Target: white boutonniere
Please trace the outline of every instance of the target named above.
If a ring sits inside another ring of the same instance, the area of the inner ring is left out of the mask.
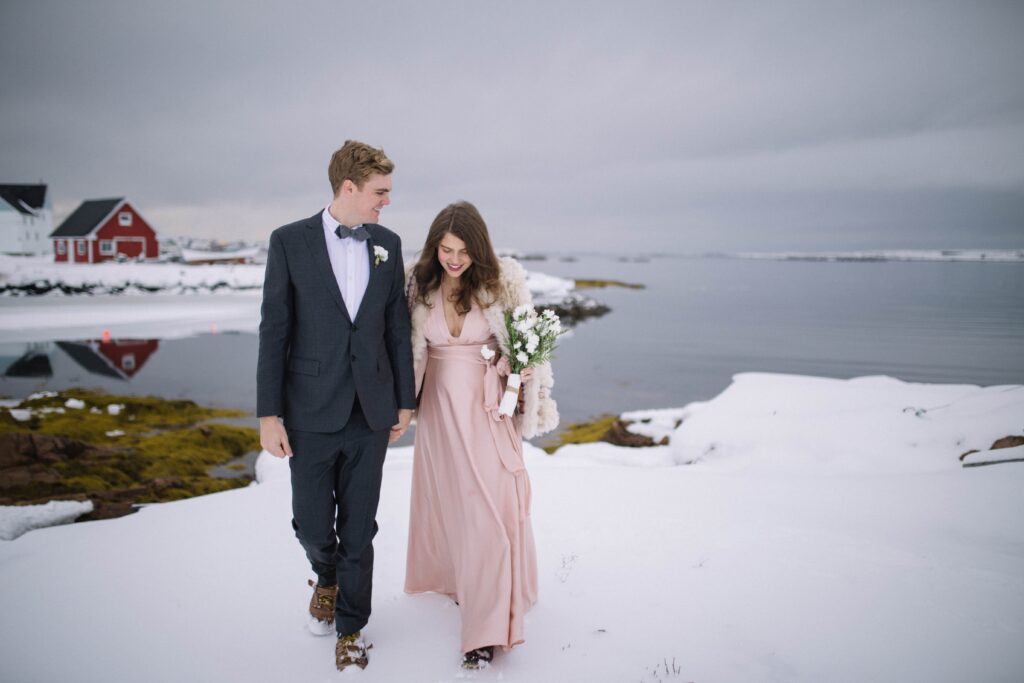
[[[376,267],[380,265],[380,263],[385,262],[388,260],[389,253],[386,249],[380,246],[373,246],[374,256],[374,266]]]

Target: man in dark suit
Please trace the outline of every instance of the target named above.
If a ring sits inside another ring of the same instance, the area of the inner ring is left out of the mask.
[[[414,379],[400,237],[377,223],[381,210],[390,203],[392,162],[377,148],[349,140],[332,157],[328,171],[334,197],[329,207],[309,218],[276,229],[271,236],[264,284],[257,375],[257,409],[262,447],[275,456],[290,458],[293,527],[317,577],[310,604],[310,630],[318,635],[337,632],[336,663],[340,670],[352,664],[365,668],[368,650],[361,633],[370,616],[375,521],[387,445],[406,432],[415,406]]]

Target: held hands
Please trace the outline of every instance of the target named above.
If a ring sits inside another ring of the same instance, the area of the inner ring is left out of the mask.
[[[519,374],[521,379],[517,407],[520,413],[524,412],[525,397],[523,393],[523,389],[532,377],[534,370],[532,367],[526,367],[521,370]],[[511,367],[509,361],[505,356],[501,356],[496,363],[495,367],[498,375],[502,377],[505,377],[511,374]]]
[[[259,417],[260,446],[272,455],[279,458],[289,457],[293,456],[286,430],[277,416]]]
[[[388,444],[393,443],[403,436],[408,429],[412,418],[413,410],[409,409],[399,409],[398,414],[399,422],[391,427]]]
[[[288,438],[286,430],[280,420],[275,416],[259,417],[260,446],[272,455],[279,458],[292,457],[293,453]],[[399,422],[391,428],[389,436],[389,443],[393,443],[407,431],[414,411],[407,409],[399,410]]]
[[[511,372],[511,367],[509,361],[505,356],[501,356],[496,363],[495,368],[499,376],[502,377],[508,376]],[[523,386],[527,383],[532,376],[534,369],[531,367],[527,367],[519,372]]]

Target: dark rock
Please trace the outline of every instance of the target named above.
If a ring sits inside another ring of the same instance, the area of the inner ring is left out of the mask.
[[[32,451],[31,434],[19,433],[0,434],[0,470],[13,467],[30,465],[35,462],[35,458],[30,455]]]
[[[28,465],[39,462],[52,464],[71,458],[78,458],[95,448],[83,442],[58,436],[26,432],[0,433],[0,469]]]
[[[1006,448],[1010,448],[1024,445],[1024,436],[1011,435],[999,439],[992,444],[991,450]]]
[[[53,435],[24,432],[0,433],[0,491],[31,490],[38,485],[51,485],[59,483],[63,478],[59,470],[60,464],[69,460],[88,459],[100,460],[118,453],[117,449],[99,447],[77,440]]]
[[[558,315],[564,327],[573,327],[577,323],[587,318],[600,317],[608,313],[611,309],[607,306],[587,297],[576,294],[572,294],[559,302],[537,304],[536,308],[540,313],[545,309],[550,309]]]
[[[35,484],[55,484],[61,480],[61,474],[53,469],[38,464],[10,467],[0,471],[0,491],[19,488]]]
[[[615,420],[601,440],[615,445],[629,447],[649,447],[657,445],[650,437],[643,435],[633,433],[628,430],[628,423],[621,420]]]
[[[77,522],[111,519],[134,513],[137,509],[131,501],[115,501],[93,500],[93,511],[77,518]]]

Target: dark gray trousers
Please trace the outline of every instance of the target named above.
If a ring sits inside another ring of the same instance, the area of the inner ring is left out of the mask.
[[[339,588],[336,606],[336,629],[341,636],[364,628],[371,613],[373,550],[372,541],[378,530],[376,518],[389,430],[372,431],[357,404],[345,426],[340,432],[322,433],[287,430],[293,453],[290,462],[292,491],[293,527],[321,586],[337,584]]]

